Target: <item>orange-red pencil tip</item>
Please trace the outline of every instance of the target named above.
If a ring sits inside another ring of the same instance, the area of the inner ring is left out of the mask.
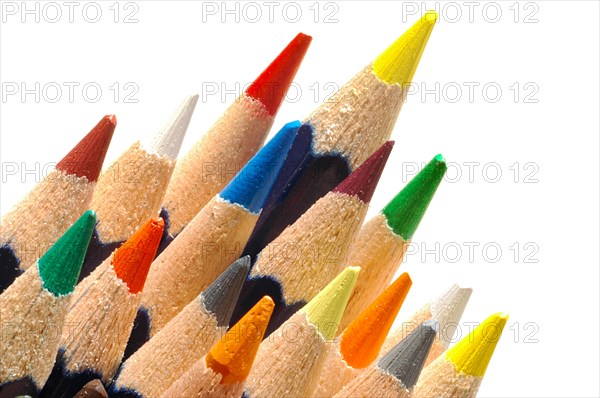
[[[366,203],[370,202],[380,177],[394,144],[394,141],[389,141],[385,143],[366,160],[351,174],[338,185],[332,192],[344,193],[352,196],[356,196],[361,200]]]
[[[246,90],[247,95],[261,102],[265,107],[270,116],[274,116],[277,112],[296,73],[303,59],[312,40],[311,36],[299,33],[278,56]]]
[[[374,300],[353,322],[348,325],[341,338],[340,349],[343,358],[349,366],[359,369],[366,368],[376,359],[398,312],[401,307],[412,284],[411,278],[407,273],[403,273]]]
[[[251,369],[255,357],[267,327],[275,305],[272,299],[268,296],[265,296],[229,330],[219,342],[214,345],[206,356],[206,365],[214,371],[222,375],[221,384],[229,384],[245,380]]]
[[[150,266],[153,261],[164,230],[164,222],[162,218],[158,218],[149,220],[143,225],[119,248],[114,253],[112,262],[116,275],[127,284],[129,291],[133,294],[140,292],[143,288]]]
[[[107,115],[101,119],[99,123],[56,165],[57,169],[62,171],[67,174],[73,174],[81,177],[85,177],[91,182],[97,181],[110,143],[116,126],[116,119],[115,115]]]

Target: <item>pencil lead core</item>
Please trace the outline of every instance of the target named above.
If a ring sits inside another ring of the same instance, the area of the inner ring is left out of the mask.
[[[362,312],[348,326],[342,335],[340,345],[340,351],[347,364],[356,369],[366,368],[376,359],[400,308],[412,284],[411,278],[407,273],[403,273],[389,286]]]
[[[396,235],[400,235],[403,239],[408,240],[412,238],[422,219],[437,189],[445,174],[447,168],[445,160],[441,155],[437,155],[383,208],[382,212],[385,216],[390,227]]]
[[[67,174],[73,174],[81,177],[85,177],[91,182],[97,181],[101,171],[104,160],[116,126],[116,117],[113,115],[105,115],[97,124],[56,166],[57,169],[62,171]]]
[[[133,294],[139,293],[143,288],[148,272],[153,261],[164,230],[164,222],[162,218],[158,218],[149,220],[143,225],[120,247],[114,253],[112,262],[116,275],[127,284],[129,291]]]
[[[387,84],[398,84],[405,87],[411,83],[429,38],[437,20],[438,16],[435,11],[427,11],[424,15],[399,38],[381,54],[378,57],[373,63],[373,70],[378,77]]]
[[[96,216],[95,212],[88,210],[80,217],[38,261],[38,267],[40,276],[43,282],[43,287],[56,296],[66,295],[72,292],[79,276],[88,245],[92,235],[96,221]]]
[[[325,340],[330,340],[334,338],[338,327],[357,278],[361,267],[351,267],[346,268],[339,274],[322,290],[308,303],[304,306],[304,310],[307,314],[309,322],[316,326]]]

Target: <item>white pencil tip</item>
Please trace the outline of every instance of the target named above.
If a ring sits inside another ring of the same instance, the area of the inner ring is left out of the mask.
[[[439,340],[446,349],[451,342],[455,333],[456,329],[472,293],[472,288],[462,288],[455,284],[441,296],[431,303],[430,310],[433,318],[439,322]]]
[[[186,98],[170,118],[165,125],[154,134],[142,140],[142,146],[147,152],[162,156],[166,156],[172,160],[176,160],[196,105],[198,101],[199,95],[194,95]]]

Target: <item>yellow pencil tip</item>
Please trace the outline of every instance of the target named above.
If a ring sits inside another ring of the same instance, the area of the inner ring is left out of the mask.
[[[421,58],[422,54],[438,18],[438,14],[434,11],[427,11],[420,19],[389,47],[385,51],[379,55],[373,63],[373,70],[378,77],[387,84],[398,84],[405,86],[411,83]]]
[[[451,361],[459,372],[478,377],[483,377],[503,330],[508,318],[508,314],[504,313],[496,313],[488,318],[474,330],[460,341],[453,347],[447,351],[446,358]]]
[[[308,303],[303,308],[307,315],[309,322],[316,326],[325,340],[330,340],[334,338],[336,334],[343,314],[360,270],[360,267],[347,267],[339,274],[322,290]]]
[[[232,327],[228,331],[219,342],[214,345],[206,356],[206,365],[214,371],[222,375],[221,384],[229,384],[245,380],[251,369],[254,359],[264,335],[275,305],[272,299],[268,296],[264,296],[261,300]]]

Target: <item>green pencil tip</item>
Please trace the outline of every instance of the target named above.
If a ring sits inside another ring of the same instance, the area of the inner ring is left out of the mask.
[[[304,310],[307,314],[309,322],[315,325],[325,340],[330,340],[334,338],[336,334],[343,314],[360,270],[360,267],[347,267],[339,274],[304,307]]]
[[[447,169],[446,162],[442,155],[438,153],[418,174],[383,208],[382,212],[385,216],[390,227],[396,235],[400,235],[405,240],[410,240],[418,227]]]
[[[92,234],[96,221],[96,213],[88,209],[65,233],[38,261],[39,274],[43,282],[43,287],[55,295],[55,296],[66,295],[72,292],[78,279],[79,275]]]

